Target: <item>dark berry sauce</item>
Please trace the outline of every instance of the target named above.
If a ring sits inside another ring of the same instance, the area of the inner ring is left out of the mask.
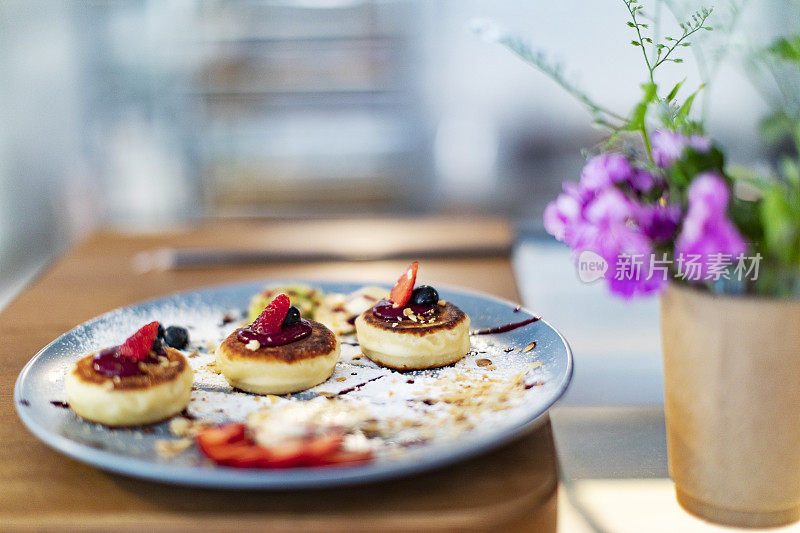
[[[512,323],[490,328],[475,330],[471,331],[469,335],[478,335],[502,333],[510,331],[538,321],[541,317],[533,317],[523,321]]]
[[[374,377],[356,385],[350,387],[342,390],[337,393],[339,395],[345,395],[351,392],[359,390],[364,386],[370,383],[385,377],[385,375],[381,375]]]
[[[261,346],[267,346],[272,347],[285,345],[304,338],[310,335],[312,331],[312,325],[306,320],[302,318],[299,322],[281,328],[278,332],[267,334],[258,333],[248,328],[241,329],[236,336],[242,343],[248,343],[253,340],[258,341]]]
[[[125,377],[139,375],[143,373],[139,366],[139,362],[129,358],[121,356],[119,352],[120,345],[102,350],[93,356],[92,366],[95,372],[108,377]],[[150,356],[142,362],[147,363],[158,363],[157,356],[166,356],[166,352],[162,349],[156,356]]]
[[[424,315],[432,311],[435,306],[420,306],[411,304],[404,307],[395,307],[391,301],[384,299],[377,303],[372,310],[374,315],[380,318],[391,320],[396,320],[405,318],[403,311],[407,308],[417,315]]]

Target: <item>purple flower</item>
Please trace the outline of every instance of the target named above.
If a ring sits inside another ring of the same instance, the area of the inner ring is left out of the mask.
[[[601,154],[592,158],[587,162],[582,171],[579,185],[582,192],[594,193],[598,191],[603,190],[615,184],[628,180],[635,171],[628,161],[622,154],[616,153],[610,153],[608,154]]]
[[[634,204],[623,192],[616,188],[610,188],[601,192],[585,207],[584,216],[588,222],[599,225],[616,222],[623,223],[627,221],[634,213]]]
[[[659,292],[666,284],[666,277],[659,272],[651,272],[651,265],[654,257],[651,250],[639,253],[622,252],[617,255],[616,263],[610,263],[609,271],[614,271],[606,276],[609,288],[612,293],[627,299],[637,296],[647,295]]]
[[[617,227],[628,229],[627,224],[628,219],[632,216],[634,211],[632,202],[619,190],[615,188],[608,188],[584,206],[580,217],[565,228],[564,241],[575,251],[591,250],[605,257],[604,250],[605,245],[604,234],[610,232],[615,232]]]
[[[660,243],[666,242],[674,237],[675,233],[679,226],[682,213],[680,206],[672,204],[664,206],[657,204],[639,206],[635,217],[638,225],[641,229],[652,241]]]
[[[650,191],[654,186],[660,180],[647,171],[639,169],[636,169],[629,178],[628,182],[634,191],[644,194]]]
[[[589,250],[598,254],[608,263],[609,267],[605,277],[612,292],[625,298],[629,298],[635,295],[651,293],[659,289],[664,283],[663,278],[650,276],[649,268],[652,250],[651,241],[637,228],[633,218],[638,209],[638,205],[628,198],[617,188],[611,187],[600,193],[584,208],[582,217],[577,218],[565,230],[565,242],[576,252]]]
[[[601,154],[592,158],[587,162],[582,171],[579,186],[581,196],[587,199],[604,190],[615,185],[625,183],[629,185],[633,191],[643,194],[649,192],[660,179],[645,170],[634,168],[625,156],[619,153],[610,153],[608,154]]]
[[[729,202],[729,190],[724,180],[716,174],[712,173],[705,173],[697,176],[692,182],[689,188],[687,196],[690,205],[690,209],[694,206],[695,211],[712,214],[724,214]]]
[[[706,138],[699,135],[686,136],[686,135],[676,132],[664,130],[656,130],[653,134],[651,140],[651,150],[654,162],[661,168],[668,168],[676,159],[680,158],[684,150],[687,146],[701,152],[708,152],[711,147],[711,142]]]
[[[564,192],[558,196],[555,200],[549,203],[545,209],[543,217],[544,227],[546,231],[560,241],[564,241],[565,231],[572,223],[580,217],[583,206],[583,201],[578,192],[577,187],[574,183],[569,182],[565,182],[562,187]]]
[[[720,255],[727,255],[734,259],[746,251],[746,244],[740,233],[727,217],[727,210],[729,195],[727,184],[720,176],[710,173],[704,173],[695,178],[690,186],[688,193],[688,208],[681,231],[676,241],[675,250],[676,259],[680,262],[696,259],[697,269],[686,279],[695,280],[706,278],[710,271],[718,261]],[[688,270],[684,267],[684,274]]]
[[[649,294],[660,289],[665,282],[662,276],[650,276],[650,266],[653,251],[650,241],[632,225],[618,222],[609,222],[601,225],[581,224],[572,229],[571,239],[577,246],[573,249],[577,251],[591,250],[601,256],[609,264],[605,276],[608,286],[612,293],[627,299],[637,295]]]

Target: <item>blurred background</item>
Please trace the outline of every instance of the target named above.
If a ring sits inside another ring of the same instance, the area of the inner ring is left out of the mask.
[[[509,216],[526,236],[541,233],[541,212],[566,178],[576,178],[583,162],[581,151],[601,139],[584,110],[553,83],[504,50],[481,41],[466,28],[471,18],[487,18],[519,31],[566,65],[568,74],[600,101],[624,113],[634,100],[644,70],[626,37],[624,5],[615,1],[580,0],[565,6],[558,2],[450,0],[311,0],[289,1],[165,0],[58,2],[8,0],[0,5],[0,295],[7,295],[41,265],[89,229],[105,224],[132,231],[151,231],[208,217],[316,217],[375,213],[486,212]],[[741,51],[782,31],[794,2],[749,2],[742,16],[735,49],[721,65],[711,90],[714,104],[709,114],[711,133],[742,161],[752,162],[765,154],[753,132],[765,105],[746,77]],[[676,2],[677,12],[699,7],[690,2]],[[725,22],[724,6],[718,6],[719,22]]]
[[[543,207],[557,195],[564,179],[577,180],[586,150],[603,138],[584,109],[552,81],[498,45],[484,42],[468,29],[472,20],[489,20],[518,32],[563,65],[566,76],[607,106],[625,115],[636,100],[645,72],[638,50],[630,45],[625,6],[618,0],[578,0],[574,2],[447,0],[151,0],[64,2],[5,0],[0,9],[0,306],[46,263],[87,232],[100,226],[135,232],[160,231],[211,218],[327,217],[396,214],[486,213],[508,217],[517,226],[516,271],[524,301],[559,324],[579,352],[597,355],[599,375],[617,370],[607,362],[619,359],[633,378],[617,400],[643,397],[658,404],[661,398],[656,299],[629,304],[608,298],[601,287],[578,284],[566,249],[543,234]],[[709,131],[737,162],[756,163],[770,156],[757,131],[775,83],[749,74],[748,55],[780,34],[797,29],[800,6],[793,0],[726,0],[715,6],[714,23],[720,31],[708,32],[683,54],[687,63],[663,67],[663,84],[689,76],[684,86],[694,88],[713,71],[713,81],[702,94]],[[702,4],[694,1],[647,2],[649,15],[662,21],[664,33],[675,29],[674,13],[682,17]],[[590,380],[571,391],[586,401],[610,396]],[[632,325],[621,343],[617,329],[597,319],[604,316]],[[703,50],[700,63],[690,50]]]
[[[612,110],[626,114],[637,98],[645,73],[638,50],[631,46],[625,6],[618,0],[533,1],[529,0],[296,0],[156,0],[57,2],[34,0],[0,1],[0,308],[51,259],[93,228],[109,227],[128,232],[156,232],[213,218],[348,217],[375,214],[489,214],[508,217],[518,230],[513,262],[523,302],[561,328],[576,353],[576,371],[570,391],[552,414],[564,480],[655,478],[659,501],[673,502],[673,518],[681,520],[667,480],[657,299],[626,303],[609,297],[602,285],[581,285],[570,264],[569,251],[544,234],[541,214],[566,179],[577,180],[588,150],[604,136],[591,127],[589,114],[557,85],[497,45],[485,43],[467,29],[473,19],[488,19],[522,34],[564,66],[566,76]],[[796,0],[723,0],[715,3],[713,23],[724,29],[703,35],[701,64],[686,50],[686,63],[663,68],[661,81],[671,86],[686,75],[685,87],[697,88],[705,74],[714,78],[701,95],[708,130],[735,162],[759,165],[774,156],[759,135],[758,123],[768,112],[770,95],[799,90],[755,73],[748,60],[753,51],[800,27],[800,6]],[[651,14],[664,20],[664,32],[675,26],[670,11],[682,16],[702,6],[701,1],[676,0],[664,3],[644,2]],[[611,491],[588,493],[572,502],[600,516],[615,504],[603,498]],[[641,495],[641,483],[629,490]]]

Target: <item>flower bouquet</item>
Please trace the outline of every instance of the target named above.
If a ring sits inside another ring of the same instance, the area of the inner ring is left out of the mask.
[[[603,278],[612,293],[625,299],[660,293],[669,461],[679,502],[690,512],[723,524],[758,526],[785,524],[800,517],[800,388],[800,304],[795,298],[800,292],[800,106],[783,102],[765,123],[775,138],[791,139],[795,147],[767,172],[727,166],[722,150],[706,133],[694,105],[724,55],[724,47],[713,54],[714,62],[703,61],[705,83],[685,96],[684,81],[662,82],[662,65],[683,63],[682,52],[694,50],[714,28],[730,36],[736,24],[743,5],[731,2],[725,25],[712,26],[712,10],[703,8],[676,22],[676,32],[658,40],[640,0],[621,0],[626,23],[645,66],[641,97],[625,115],[599,104],[565,78],[560,67],[517,35],[486,22],[473,22],[473,30],[487,40],[501,44],[550,77],[589,109],[595,124],[607,130],[608,138],[591,152],[577,182],[565,181],[562,192],[544,211],[544,229],[571,248],[580,277]],[[749,71],[770,70],[800,76],[800,38],[782,38],[752,57]]]

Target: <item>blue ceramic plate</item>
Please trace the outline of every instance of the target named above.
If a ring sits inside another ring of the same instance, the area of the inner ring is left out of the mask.
[[[232,489],[279,489],[343,485],[403,476],[443,466],[490,450],[532,429],[568,387],[572,372],[572,356],[566,340],[544,319],[504,333],[473,336],[473,351],[454,367],[403,374],[379,367],[359,356],[358,346],[343,345],[342,358],[333,377],[327,382],[293,397],[294,402],[308,400],[323,392],[331,395],[350,390],[361,401],[374,402],[388,413],[408,412],[426,382],[426,394],[456,372],[488,376],[499,381],[522,372],[526,381],[513,408],[493,411],[479,427],[448,439],[436,437],[424,440],[403,453],[378,457],[375,461],[360,466],[261,470],[245,470],[212,465],[193,448],[168,459],[156,452],[157,440],[172,439],[167,422],[143,428],[114,429],[84,421],[59,403],[66,400],[63,388],[64,374],[77,359],[102,347],[118,344],[144,323],[154,320],[188,327],[192,344],[187,348],[192,366],[196,369],[195,388],[188,412],[200,417],[240,421],[248,411],[264,406],[256,397],[232,390],[222,378],[205,366],[214,359],[209,350],[238,324],[222,320],[225,315],[241,317],[252,295],[267,285],[286,283],[290,280],[270,280],[258,282],[220,286],[168,296],[108,312],[65,333],[36,354],[19,374],[15,389],[15,404],[21,420],[40,439],[53,448],[80,461],[121,474],[172,484]],[[440,297],[456,304],[471,317],[473,330],[523,321],[535,315],[505,300],[467,290],[442,288]],[[325,292],[347,293],[365,285],[357,282],[303,280]]]

